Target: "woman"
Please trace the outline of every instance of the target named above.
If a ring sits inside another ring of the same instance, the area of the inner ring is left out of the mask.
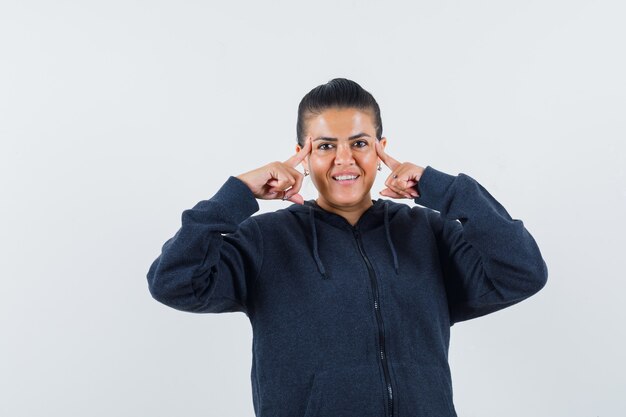
[[[214,196],[183,212],[181,229],[163,245],[162,252],[148,270],[149,289],[156,300],[184,311],[212,313],[243,311],[250,319],[253,331],[252,393],[255,413],[260,417],[384,417],[455,416],[448,359],[449,331],[453,323],[474,318],[508,307],[536,293],[546,284],[547,267],[534,240],[520,220],[513,220],[502,206],[475,180],[464,174],[453,176],[429,167],[400,162],[386,154],[379,107],[372,95],[351,80],[335,79],[310,91],[301,101],[298,112],[296,154],[284,162],[275,162],[227,180]],[[395,199],[412,199],[422,207],[413,207],[385,199],[371,200],[370,191],[382,161],[391,171],[381,195]],[[259,208],[256,199],[283,199],[296,203],[283,210],[252,216]],[[320,193],[315,201],[304,201],[299,192],[306,174]],[[295,168],[302,164],[304,175]]]

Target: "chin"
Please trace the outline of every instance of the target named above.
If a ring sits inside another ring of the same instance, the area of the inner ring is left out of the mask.
[[[325,199],[334,205],[337,206],[349,207],[356,206],[362,203],[363,201],[368,199],[366,195],[359,196],[329,196],[329,198]]]

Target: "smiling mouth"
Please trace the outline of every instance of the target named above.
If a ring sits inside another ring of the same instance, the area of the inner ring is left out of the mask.
[[[338,176],[333,176],[332,178],[337,181],[348,181],[355,180],[361,175],[340,175]]]

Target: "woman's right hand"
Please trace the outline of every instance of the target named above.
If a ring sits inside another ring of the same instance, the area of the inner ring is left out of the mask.
[[[304,203],[304,198],[298,193],[302,185],[304,175],[295,169],[311,151],[312,147],[310,137],[308,137],[304,145],[300,151],[284,162],[275,161],[255,170],[236,176],[248,186],[256,198],[269,200],[275,199],[289,200],[300,205]]]

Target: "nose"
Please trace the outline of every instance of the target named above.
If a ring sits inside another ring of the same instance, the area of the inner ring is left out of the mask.
[[[338,144],[335,159],[335,165],[354,165],[355,161],[352,154],[352,149],[349,143]]]

